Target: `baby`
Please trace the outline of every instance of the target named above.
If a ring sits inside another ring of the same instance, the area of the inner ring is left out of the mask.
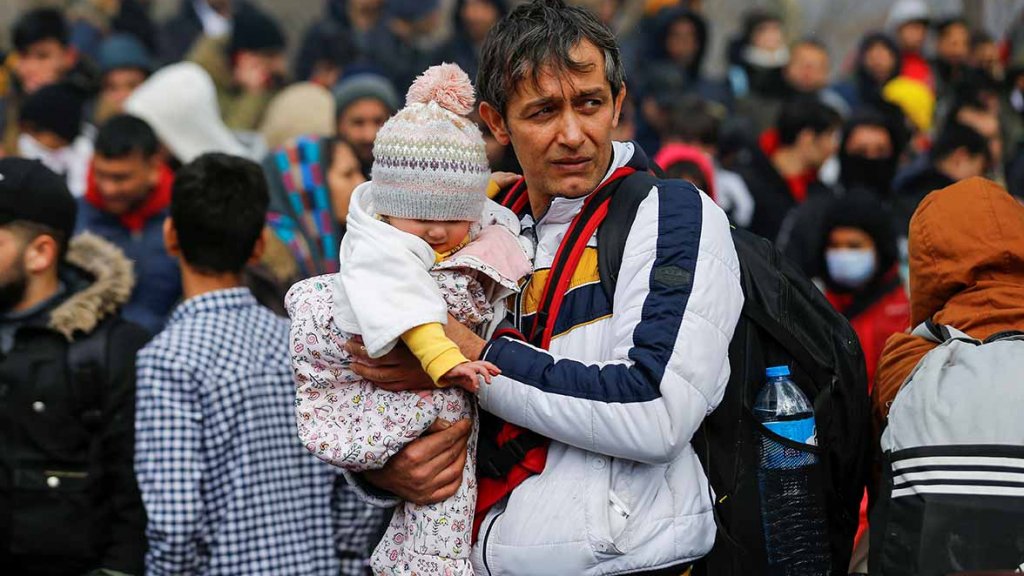
[[[472,392],[499,372],[491,363],[467,360],[443,331],[449,315],[486,338],[505,314],[504,299],[518,291],[519,280],[531,271],[530,255],[518,239],[519,223],[512,213],[486,199],[489,174],[482,137],[475,124],[465,117],[473,108],[474,93],[468,78],[456,65],[446,64],[429,69],[409,90],[406,107],[384,125],[375,140],[372,180],[353,192],[338,274],[305,280],[293,286],[285,300],[292,323],[292,359],[297,387],[298,432],[309,450],[318,457],[351,473],[379,468],[402,447],[418,437],[438,419],[476,418]],[[476,495],[474,429],[459,491],[447,500],[431,506],[400,504],[370,562],[375,574],[470,575],[470,538]],[[354,374],[344,343],[358,333],[370,357],[382,357],[401,340],[418,359],[437,389],[425,392],[387,392]]]

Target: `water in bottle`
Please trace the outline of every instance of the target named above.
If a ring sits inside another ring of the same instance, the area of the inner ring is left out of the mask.
[[[769,566],[768,574],[782,576],[823,576],[829,574],[831,567],[827,524],[820,496],[820,487],[812,485],[819,456],[811,450],[817,443],[813,407],[801,390],[792,380],[787,365],[767,368],[767,381],[757,396],[753,409],[755,417],[772,433],[793,442],[789,444],[762,433],[759,475],[762,515]]]

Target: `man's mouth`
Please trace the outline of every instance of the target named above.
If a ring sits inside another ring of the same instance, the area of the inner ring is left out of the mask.
[[[565,172],[580,172],[585,170],[591,161],[589,157],[581,156],[569,157],[555,160],[551,163],[559,170]]]

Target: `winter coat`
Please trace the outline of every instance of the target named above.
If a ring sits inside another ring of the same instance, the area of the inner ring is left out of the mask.
[[[527,478],[485,516],[472,554],[476,574],[531,575],[586,575],[625,574],[679,565],[706,555],[715,540],[715,525],[707,478],[689,441],[703,420],[719,404],[729,377],[728,348],[743,302],[739,266],[725,213],[704,194],[652,188],[640,205],[627,239],[612,303],[604,294],[599,278],[595,234],[571,274],[570,289],[553,321],[554,335],[546,351],[506,334],[489,342],[483,356],[504,371],[478,394],[482,410],[551,439],[543,472]],[[531,323],[558,245],[587,198],[555,198],[539,222],[528,216],[522,221],[538,242],[533,274],[517,302],[516,321],[520,329]],[[636,145],[616,142],[610,170],[624,166],[647,171],[648,161]]]
[[[993,182],[980,178],[971,178],[930,194],[924,199],[911,220],[909,238],[911,327],[932,318],[937,324],[952,326],[976,339],[984,339],[1000,331],[1024,329],[1024,208],[1003,189]],[[872,397],[873,412],[878,431],[884,428],[890,404],[919,360],[936,345],[907,333],[899,333],[889,339],[882,353]]]
[[[171,311],[181,297],[182,291],[179,265],[176,260],[167,254],[163,239],[163,223],[170,210],[165,208],[147,218],[139,230],[133,231],[126,228],[119,217],[105,212],[84,199],[79,201],[79,207],[76,228],[78,232],[91,232],[116,245],[134,265],[135,286],[130,299],[124,306],[122,312],[125,318],[142,326],[152,335],[159,332]]]
[[[148,337],[143,329],[121,319],[116,310],[127,301],[132,288],[131,263],[112,245],[88,233],[72,239],[61,276],[66,292],[15,330],[14,348],[0,359],[0,564],[8,574],[80,575],[101,567],[141,576],[143,568],[145,515],[133,472],[135,354]],[[85,403],[82,398],[92,391],[73,383],[67,365],[69,343],[81,339],[105,322],[109,324],[107,364],[102,368],[95,402]]]
[[[893,184],[893,190],[892,207],[898,233],[905,236],[908,232],[911,219],[922,200],[932,192],[952,185],[956,182],[945,174],[936,169],[928,157],[923,157],[898,173]]]
[[[802,203],[795,198],[789,183],[777,170],[771,162],[768,154],[759,147],[750,147],[743,153],[743,157],[736,169],[747,185],[754,200],[754,213],[748,230],[774,241],[778,235],[789,213]],[[831,194],[828,188],[811,174],[806,179],[806,201],[810,201],[819,196],[827,196]]]

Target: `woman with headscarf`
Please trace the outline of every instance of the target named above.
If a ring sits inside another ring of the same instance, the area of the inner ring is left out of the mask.
[[[877,107],[883,101],[881,93],[884,86],[899,75],[901,67],[901,57],[898,47],[890,37],[883,33],[877,32],[865,35],[860,42],[853,72],[847,80],[835,86],[835,90],[853,110],[863,106]]]

